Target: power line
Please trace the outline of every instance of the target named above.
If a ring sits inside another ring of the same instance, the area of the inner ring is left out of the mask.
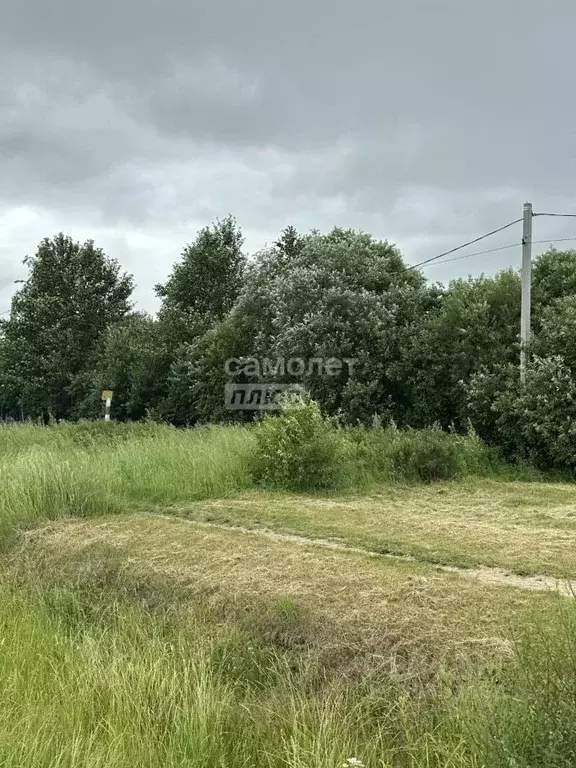
[[[496,248],[463,255],[437,262],[429,266],[435,266],[443,264],[466,259],[474,256],[487,254],[517,247],[522,243],[514,243]],[[541,244],[548,243],[550,244],[559,242],[576,241],[576,237],[570,237],[566,238],[548,239],[531,241],[534,244]]]
[[[568,238],[563,238],[549,239],[549,238],[541,240],[534,240],[531,242],[535,244],[552,243],[561,242],[572,241],[576,240],[576,237],[566,237]]]
[[[524,219],[520,218],[470,241],[463,244],[424,261],[408,267],[408,269],[415,269],[419,267],[442,258],[453,253],[478,242],[502,231],[520,222]]]
[[[447,263],[461,260],[469,258],[474,256],[487,254],[508,249],[515,247],[518,247],[519,243],[511,244],[492,249],[476,252],[455,257],[441,261],[438,261],[433,264],[428,265],[431,266],[435,266]]]
[[[572,214],[550,213],[535,213],[534,212],[533,217],[543,216],[556,217],[561,217],[576,218],[576,214]]]

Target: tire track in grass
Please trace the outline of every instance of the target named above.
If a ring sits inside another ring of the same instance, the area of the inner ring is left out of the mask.
[[[515,574],[503,568],[483,566],[466,568],[439,564],[412,556],[378,552],[348,545],[333,539],[310,537],[294,534],[277,532],[266,528],[253,528],[194,520],[178,515],[152,514],[151,516],[204,528],[260,536],[269,540],[303,546],[310,546],[339,551],[345,553],[400,562],[411,562],[428,565],[440,572],[451,573],[463,578],[475,580],[491,586],[507,586],[526,590],[544,592],[555,592],[563,596],[572,598],[576,596],[576,580],[564,580],[540,574],[525,576]]]

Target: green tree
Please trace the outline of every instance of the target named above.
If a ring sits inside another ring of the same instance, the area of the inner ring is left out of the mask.
[[[541,357],[562,357],[565,364],[576,374],[576,294],[555,299],[550,305],[542,307],[539,314],[539,322],[531,344],[531,354]]]
[[[486,441],[498,446],[508,459],[525,459],[543,468],[576,469],[576,383],[572,372],[560,357],[539,358],[535,356],[527,367],[525,381],[521,382],[517,366],[510,365],[501,367],[492,372],[479,372],[472,380],[469,394],[471,419],[479,435]]]
[[[467,420],[467,387],[472,376],[483,367],[490,369],[502,363],[515,361],[518,355],[518,342],[520,315],[520,279],[516,272],[509,270],[492,277],[460,279],[451,282],[448,288],[441,290],[427,312],[422,314],[407,349],[404,363],[405,381],[412,387],[413,403],[409,421],[413,426],[422,427],[437,423],[446,428],[453,424],[458,428],[465,428]]]
[[[280,237],[274,244],[274,248],[280,260],[287,261],[298,256],[301,252],[306,242],[305,238],[299,234],[294,226],[288,225],[282,232]]]
[[[352,360],[353,364],[344,363],[339,374],[331,375],[308,368],[301,381],[327,414],[340,413],[347,422],[369,422],[375,412],[402,422],[410,394],[397,374],[397,367],[411,333],[411,328],[429,299],[423,278],[415,271],[407,270],[397,249],[386,242],[380,242],[362,233],[338,229],[325,236],[310,236],[301,252],[292,262],[288,274],[274,281],[268,288],[268,303],[275,309],[272,321],[274,336],[269,352],[271,357],[335,360]]]
[[[86,395],[86,372],[92,369],[98,353],[101,340],[108,326],[124,317],[130,310],[130,298],[133,288],[132,278],[121,271],[120,266],[91,241],[81,244],[62,234],[41,242],[35,255],[24,260],[29,270],[28,280],[12,299],[11,314],[3,329],[3,359],[6,373],[24,415],[33,418],[49,413],[58,418],[70,417],[75,407]]]
[[[91,383],[90,393],[79,410],[79,416],[96,417],[103,413],[99,395],[103,389],[111,389],[114,393],[111,412],[113,418],[119,420],[136,420],[157,414],[165,397],[165,374],[170,362],[161,324],[144,313],[135,313],[108,327],[104,335],[95,369],[90,374]]]
[[[12,371],[8,369],[8,346],[4,334],[5,321],[0,320],[0,420],[9,419],[20,418],[21,413],[17,382]]]
[[[248,269],[244,288],[232,313],[197,344],[186,351],[186,363],[178,378],[186,377],[189,396],[199,410],[199,419],[221,418],[226,376],[224,369],[226,359],[248,357],[279,359],[301,358],[306,361],[304,374],[296,380],[306,387],[327,413],[341,413],[350,420],[369,421],[376,411],[397,418],[404,408],[405,388],[394,372],[411,327],[428,300],[428,292],[419,273],[407,269],[397,249],[366,234],[347,230],[336,229],[327,235],[313,234],[300,238],[291,229],[270,249],[260,253]],[[351,369],[346,363],[336,375],[327,376],[308,365],[313,358],[357,360]],[[276,383],[295,381],[286,373],[273,378]],[[261,370],[261,380],[271,381]],[[258,380],[256,375],[247,380]]]
[[[156,286],[156,293],[162,299],[161,318],[171,313],[177,314],[182,313],[182,320],[185,324],[188,315],[192,314],[202,319],[208,326],[222,317],[232,308],[241,290],[243,274],[246,260],[242,252],[243,237],[240,229],[231,215],[224,219],[200,230],[194,242],[186,246],[183,252],[181,261],[174,266],[173,271],[167,282]]]
[[[538,326],[540,312],[555,301],[562,298],[576,295],[576,250],[561,251],[551,247],[548,251],[537,256],[533,263],[532,282],[532,301],[535,312],[535,321]]]
[[[245,419],[248,415],[226,410],[224,397],[226,384],[230,379],[225,367],[227,361],[241,358],[247,356],[247,350],[253,350],[254,341],[258,334],[258,317],[248,312],[234,310],[195,341],[193,344],[183,345],[170,371],[169,394],[165,411],[165,417],[177,425],[191,424],[196,422],[225,421],[233,417],[237,419]],[[236,375],[234,381],[247,382],[246,377]]]
[[[196,418],[195,397],[192,392],[193,384],[190,371],[190,347],[195,345],[209,329],[218,324],[232,308],[242,288],[246,259],[242,251],[243,237],[240,229],[231,215],[199,231],[194,242],[185,247],[181,261],[175,265],[171,275],[165,284],[156,286],[156,293],[163,300],[159,316],[168,363],[164,370],[164,380],[165,396],[158,407],[161,416],[178,424],[192,423]]]

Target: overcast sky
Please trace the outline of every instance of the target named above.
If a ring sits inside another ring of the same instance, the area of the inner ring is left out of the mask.
[[[2,0],[0,14],[0,312],[8,308],[15,280],[26,275],[21,258],[33,253],[39,240],[61,230],[79,239],[92,238],[137,278],[137,306],[154,312],[153,285],[166,277],[187,240],[213,219],[233,212],[245,232],[248,253],[271,242],[285,225],[326,230],[335,225],[360,228],[396,243],[412,264],[519,217],[525,199],[533,201],[536,210],[576,212],[576,122],[574,44],[576,33],[575,0],[484,0],[480,4],[465,0],[192,0]],[[442,280],[520,263],[517,248],[426,269],[429,278]],[[534,240],[576,236],[576,219],[536,219]],[[472,251],[520,241],[519,227],[479,245]]]

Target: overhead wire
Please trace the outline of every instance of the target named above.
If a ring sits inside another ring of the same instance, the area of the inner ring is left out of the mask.
[[[444,261],[438,261],[444,257],[463,249],[505,230],[523,221],[523,218],[519,218],[503,226],[489,232],[479,237],[462,244],[456,247],[408,267],[411,270],[436,262],[441,263],[446,263],[477,255],[494,252],[512,247],[516,244],[507,245],[502,247],[474,253],[452,259],[448,259]],[[572,214],[555,213],[547,212],[537,212],[532,214],[533,217],[544,216],[572,218],[576,218],[576,213]],[[559,242],[573,238],[567,238],[553,241],[533,241],[533,243],[542,242]]]
[[[436,266],[452,262],[466,259],[474,256],[487,254],[497,252],[516,247],[521,246],[521,242],[501,246],[496,248],[495,248],[463,255],[441,261],[437,261],[428,266]],[[542,244],[547,243],[551,244],[561,242],[576,241],[576,237],[569,237],[567,238],[546,239],[540,240],[533,240],[531,244]]]
[[[556,217],[572,218],[576,218],[576,214],[551,213],[542,212],[540,213],[536,212],[538,213],[533,213],[533,217],[543,216]]]
[[[496,252],[512,248],[518,246],[518,243],[511,244],[495,248],[463,255],[440,261],[436,261],[426,266],[435,266],[443,264],[466,259],[474,256],[487,254]]]
[[[407,269],[414,269],[442,258],[465,248],[491,236],[503,231],[516,224],[520,223],[524,219],[520,218],[505,225],[467,242],[454,248],[439,254],[431,258],[425,260],[414,265],[410,265]]]

